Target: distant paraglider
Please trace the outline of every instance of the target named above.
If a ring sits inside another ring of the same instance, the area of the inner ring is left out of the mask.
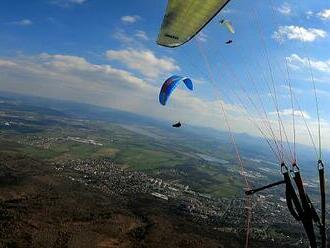
[[[178,122],[174,124],[173,123],[172,127],[177,128],[181,127],[182,126],[181,122]]]
[[[235,31],[232,24],[229,20],[222,19],[220,22],[220,24],[225,25],[225,26],[230,33],[234,34],[235,32]]]
[[[169,98],[177,86],[182,82],[184,83],[186,87],[190,90],[193,90],[193,84],[191,80],[189,78],[176,75],[172,75],[174,76],[169,77],[163,84],[160,91],[159,96],[159,101],[162,105],[166,105],[167,102]],[[175,128],[180,128],[182,125],[180,121],[176,123],[171,126]]]
[[[182,82],[184,83],[189,90],[193,90],[193,84],[191,80],[189,78],[176,75],[173,75],[164,82],[161,88],[159,95],[159,101],[162,105],[166,105],[167,102],[172,93],[178,85]]]

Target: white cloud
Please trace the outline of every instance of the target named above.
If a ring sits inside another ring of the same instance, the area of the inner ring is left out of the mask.
[[[325,9],[323,10],[318,13],[317,14],[318,17],[323,20],[330,20],[330,9]]]
[[[92,64],[86,61],[83,57],[64,55],[59,54],[55,55],[52,55],[45,53],[39,55],[40,60],[44,68],[50,69],[54,69],[55,72],[68,72],[72,74],[76,72],[81,73],[83,72],[88,73],[94,77],[96,76],[95,73],[101,73],[100,75],[104,77],[112,77],[116,78],[121,81],[123,80],[126,82],[126,86],[131,86],[138,87],[142,88],[148,85],[142,80],[134,76],[129,72],[124,70],[116,69],[109,65],[104,65]]]
[[[80,5],[88,1],[86,0],[52,0],[51,3],[55,4],[61,7],[68,7],[74,5]]]
[[[296,54],[291,54],[290,56],[286,57],[286,59],[288,63],[288,65],[291,69],[296,70],[300,70],[302,66],[304,66],[309,65],[304,63],[307,62],[308,64],[308,61],[306,61],[298,55]]]
[[[149,40],[149,38],[146,33],[146,32],[141,30],[137,30],[135,34],[133,35],[136,37],[142,40],[146,40],[145,41]]]
[[[119,41],[123,43],[133,43],[135,41],[133,37],[129,36],[124,30],[120,29],[119,29],[113,33],[112,36],[114,38]]]
[[[290,25],[292,26],[280,26],[277,31],[276,30],[273,34],[273,38],[281,42],[281,41],[288,40],[298,40],[304,42],[312,42],[318,39],[326,37],[327,33],[327,32],[321,29],[310,28],[306,28],[297,26]]]
[[[197,39],[202,42],[206,42],[207,40],[207,35],[202,31],[198,34]]]
[[[261,135],[248,119],[241,108],[234,104],[230,104],[221,100],[207,100],[196,97],[195,93],[185,89],[177,88],[166,107],[162,106],[158,103],[159,88],[162,82],[158,80],[158,85],[154,85],[140,78],[126,70],[116,68],[108,64],[94,64],[82,57],[59,54],[53,54],[43,53],[38,56],[28,57],[21,55],[17,58],[11,59],[0,59],[0,90],[73,101],[86,103],[118,109],[162,119],[168,121],[179,120],[185,123],[210,127],[226,130],[221,109],[221,103],[227,112],[231,127],[234,132],[244,132],[254,135]],[[310,144],[308,135],[304,124],[297,119],[297,138],[300,143]],[[330,148],[330,124],[325,121],[322,125],[325,145]],[[306,118],[308,116],[311,130],[317,130],[317,123],[309,116],[307,112],[303,112]],[[292,133],[290,129],[291,123],[290,118],[282,118],[288,133]],[[270,122],[273,127],[277,127],[276,116],[271,116]],[[284,115],[292,114],[290,109],[280,111]],[[256,116],[255,121],[260,124],[260,116]],[[157,62],[154,68],[158,68]],[[298,117],[300,113],[295,113]]]
[[[121,21],[125,23],[130,24],[134,23],[141,19],[141,17],[137,15],[126,15],[128,16],[123,16],[121,17]]]
[[[126,66],[130,69],[134,69],[134,70],[139,72],[143,75],[149,78],[158,78],[162,75],[168,73],[179,70],[179,67],[172,58],[165,57],[161,58],[157,57],[151,50],[137,50],[130,48],[129,49],[119,50],[108,50],[106,53],[107,58],[110,60],[114,60],[118,61]]]
[[[314,12],[310,10],[305,13],[308,20],[309,18],[310,20],[310,16],[311,18],[314,14]]]
[[[16,63],[13,62],[9,60],[0,59],[0,67],[12,67],[16,66]]]
[[[312,59],[310,58],[308,62],[308,57],[300,57],[299,55],[295,54],[291,54],[287,59],[291,68],[298,69],[302,69],[306,67],[309,67],[309,63],[310,61],[311,68],[321,72],[330,73],[330,59],[326,60],[325,61]]]
[[[317,95],[323,96],[329,98],[330,96],[330,91],[323,90],[317,89],[316,90]]]
[[[131,34],[128,34],[125,30],[121,29],[117,29],[114,33],[113,31],[112,37],[114,38],[122,43],[127,46],[127,45],[136,47],[141,45],[140,41],[148,41],[149,39],[149,38],[146,32],[142,30],[136,30],[135,33]]]
[[[29,19],[23,19],[19,21],[11,22],[11,24],[12,24],[20,26],[29,26],[33,24],[33,22]]]
[[[139,103],[136,107],[134,103],[140,99],[147,98],[151,103],[159,90],[126,70],[116,69],[110,65],[102,64],[92,64],[82,57],[57,54],[53,55],[44,53],[39,56],[21,58],[3,63],[6,66],[0,66],[0,71],[2,76],[0,80],[0,89],[15,92],[76,101],[111,107],[129,111],[133,111],[133,105],[138,109]],[[127,101],[126,95],[131,100]]]
[[[81,4],[87,1],[88,0],[69,0],[67,1],[73,3],[77,4]]]
[[[1,73],[0,86],[1,90],[46,97],[81,102],[118,109],[163,119],[167,119],[172,121],[174,118],[193,125],[202,125],[221,129],[225,129],[219,104],[223,104],[228,113],[234,113],[233,119],[239,119],[238,111],[236,106],[221,101],[203,100],[193,95],[193,92],[183,89],[177,88],[166,107],[162,106],[158,103],[158,96],[161,83],[161,80],[157,86],[147,82],[125,70],[117,69],[110,65],[104,64],[92,64],[82,57],[59,54],[52,55],[47,53],[43,53],[38,56],[32,57],[20,57],[16,59],[8,60],[4,60],[6,65],[17,65],[13,67],[0,66],[0,75]],[[233,125],[233,130],[242,131],[249,124],[240,125],[241,121],[235,121]]]
[[[237,12],[237,10],[227,7],[221,11],[221,13],[226,14],[231,14]]]
[[[193,78],[192,81],[194,82],[195,86],[196,84],[199,85],[205,84],[207,81],[206,79],[202,78]]]
[[[304,117],[306,119],[311,119],[310,115],[305,111],[301,111],[297,110],[292,111],[292,109],[290,108],[286,109],[284,109],[279,111],[280,116],[283,117],[292,117],[293,112],[294,114],[294,116],[299,117]],[[275,111],[269,113],[270,115],[277,116],[277,112]]]
[[[290,5],[288,3],[284,2],[282,5],[277,8],[277,11],[284,15],[288,16],[292,14],[292,9]]]
[[[292,92],[296,95],[299,94],[297,95],[303,94],[304,91],[301,89],[293,87],[291,87]],[[283,89],[284,89],[286,93],[290,94],[290,87],[287,85],[282,85],[280,86],[282,90]]]

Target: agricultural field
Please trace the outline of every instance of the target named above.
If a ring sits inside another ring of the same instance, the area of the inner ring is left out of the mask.
[[[43,99],[28,99],[18,97],[1,99],[0,126],[0,214],[5,221],[0,226],[0,239],[4,247],[43,247],[47,246],[64,247],[134,247],[138,245],[153,247],[219,247],[219,243],[225,247],[236,247],[243,242],[244,224],[244,186],[235,155],[224,133],[219,133],[218,139],[211,139],[208,131],[191,127],[173,131],[168,125],[154,120],[146,120],[113,111],[107,112],[102,108],[102,115],[96,111],[97,107],[84,106],[85,112],[76,114],[78,106],[56,102],[55,106]],[[262,208],[255,216],[255,230],[252,236],[254,240],[252,247],[298,247],[292,244],[301,237],[302,231],[285,209],[285,203],[275,204],[281,196],[282,190],[278,188],[270,191]],[[242,151],[248,175],[253,185],[260,185],[280,178],[276,167],[265,150],[261,149],[259,154],[251,154],[251,150],[243,147]],[[261,204],[260,199],[255,198],[255,208]],[[170,237],[171,242],[167,244],[161,241]],[[273,212],[281,215],[281,218],[274,218]],[[155,200],[155,195],[162,198]]]

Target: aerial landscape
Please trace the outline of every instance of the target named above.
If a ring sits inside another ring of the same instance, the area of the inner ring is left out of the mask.
[[[192,138],[188,131],[184,133],[172,133],[170,139],[167,135],[169,127],[156,120],[142,118],[133,124],[129,124],[131,119],[137,117],[128,113],[68,102],[57,102],[53,100],[1,93],[1,213],[2,217],[1,234],[2,245],[26,247],[31,243],[37,246],[91,246],[96,243],[99,247],[133,246],[170,246],[162,244],[162,240],[177,233],[171,246],[189,246],[212,247],[216,244],[221,244],[225,247],[236,247],[240,242],[241,225],[244,220],[244,198],[240,190],[242,186],[234,155],[227,149],[228,141],[222,133],[223,140],[209,140],[207,133]],[[259,241],[254,244],[257,248],[263,242],[277,246],[279,241],[291,248],[303,236],[298,225],[294,224],[286,211],[281,190],[275,190],[255,197],[254,236]],[[252,181],[258,184],[280,176],[274,164],[267,160],[267,148],[264,154],[241,150],[247,157],[247,165],[252,158],[248,172]],[[315,183],[311,178],[309,182],[311,189]],[[161,232],[164,237],[160,237],[152,232]],[[231,234],[223,239],[221,233]],[[176,222],[180,215],[180,224]],[[195,225],[202,225],[197,230]],[[181,232],[188,232],[181,237]],[[260,166],[268,163],[267,167]]]
[[[328,248],[330,213],[327,164],[330,159],[329,79],[330,75],[329,35],[330,1],[305,1],[298,7],[297,1],[256,1],[250,5],[236,0],[206,1],[189,0],[151,1],[60,0],[14,1],[3,0],[0,6],[0,247],[194,247],[301,247]]]

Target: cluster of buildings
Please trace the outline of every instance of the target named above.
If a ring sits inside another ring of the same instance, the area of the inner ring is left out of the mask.
[[[209,195],[194,191],[188,185],[184,185],[172,180],[166,180],[162,179],[160,174],[155,177],[146,173],[127,169],[117,165],[109,159],[90,159],[86,160],[73,160],[55,164],[56,170],[61,171],[65,167],[73,170],[77,173],[70,174],[70,180],[82,183],[90,187],[95,187],[110,195],[138,194],[136,193],[149,194],[163,202],[174,201],[177,205],[177,210],[199,221],[203,221],[216,226],[219,230],[234,233],[244,232],[245,224],[245,216],[247,212],[246,203],[244,197],[232,198],[216,198]],[[254,197],[252,205],[253,231],[252,235],[259,239],[269,239],[274,238],[277,240],[281,239],[291,241],[293,237],[274,231],[280,227],[287,226],[288,228],[299,224],[295,222],[287,210],[285,201],[280,201],[278,194],[259,194]],[[294,240],[302,237],[295,235]]]
[[[40,148],[45,149],[49,149],[55,142],[57,143],[62,141],[63,143],[64,139],[62,138],[53,137],[49,136],[31,135],[24,135],[26,136],[21,136],[21,137],[17,142],[21,144],[34,146]]]
[[[69,142],[73,142],[92,145],[97,146],[103,146],[103,144],[94,140],[95,139],[87,139],[79,137],[67,136],[69,137],[55,137],[39,135],[25,135],[27,136],[22,136],[18,142],[19,143],[27,145],[30,145],[44,149],[50,149],[53,144],[59,144]]]

